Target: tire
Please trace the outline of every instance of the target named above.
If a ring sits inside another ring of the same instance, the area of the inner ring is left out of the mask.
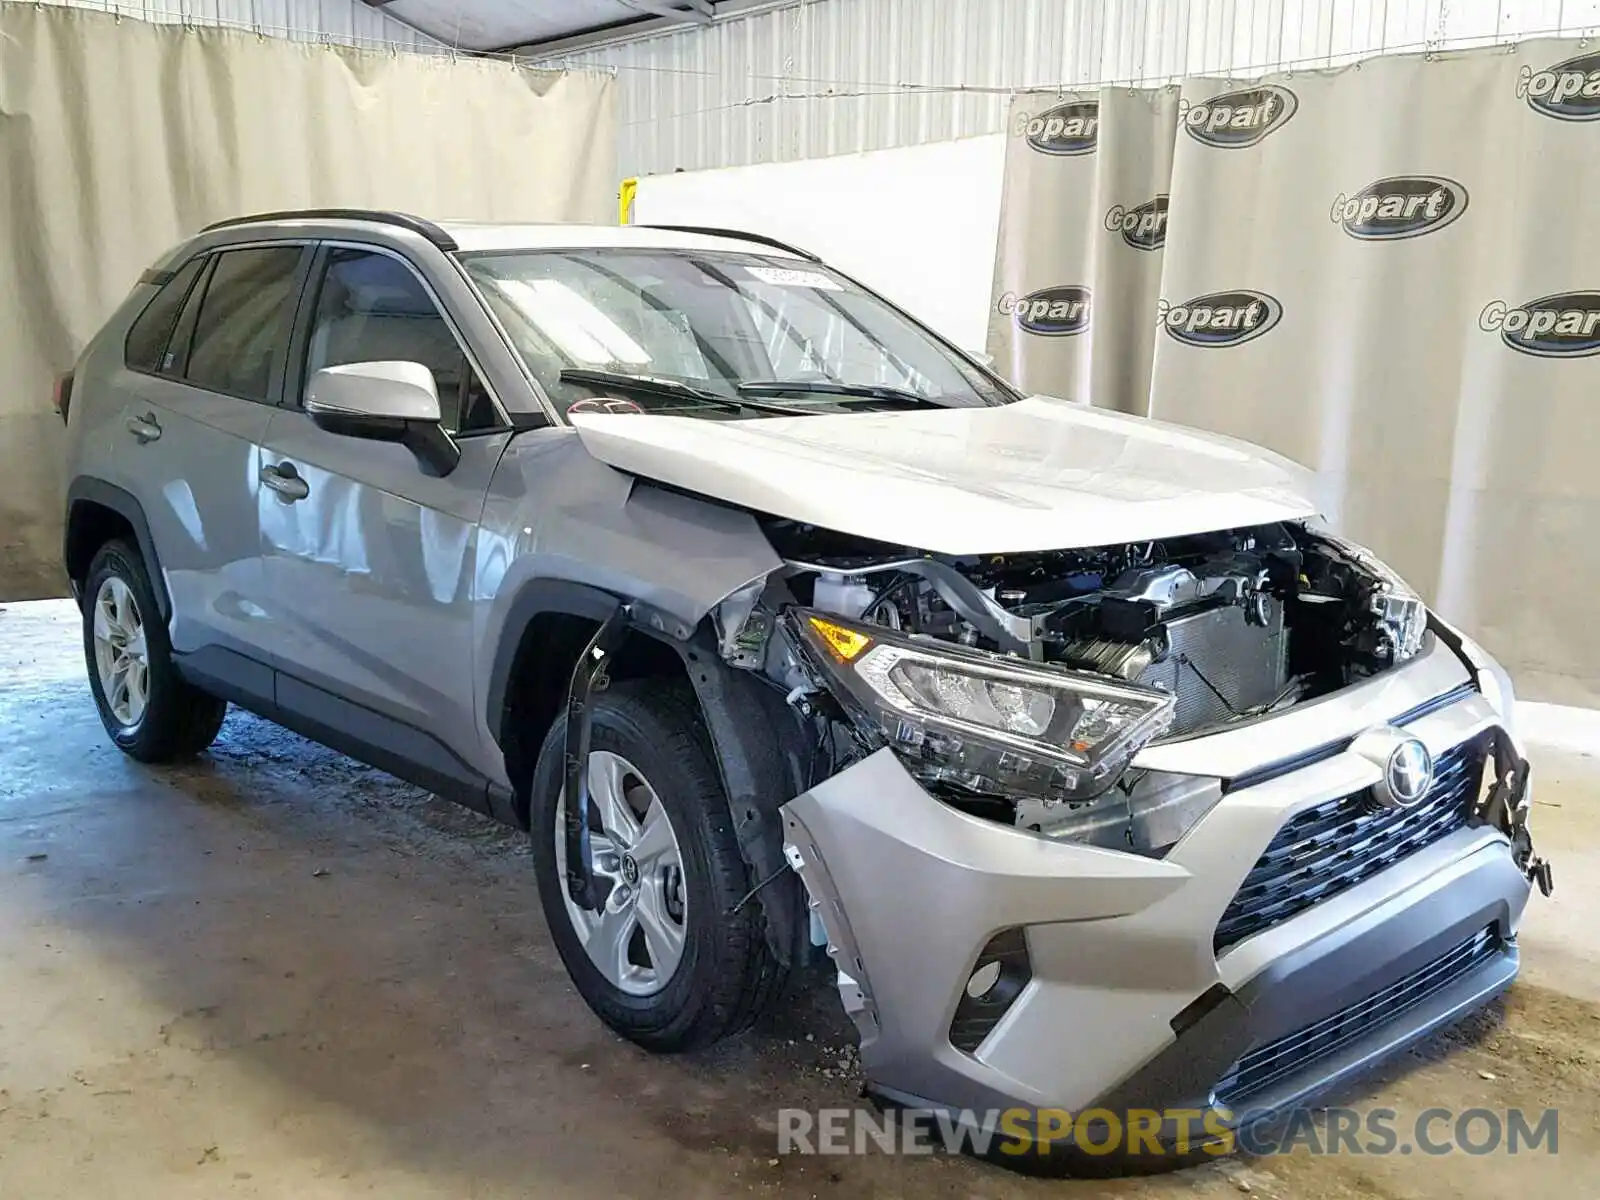
[[[618,683],[596,695],[591,711],[592,855],[597,886],[609,906],[617,883],[628,878],[611,853],[619,846],[606,831],[601,799],[614,772],[631,781],[613,791],[629,795],[644,812],[639,828],[650,827],[656,803],[669,822],[680,867],[682,954],[665,980],[654,970],[656,945],[645,936],[645,917],[654,888],[662,888],[666,913],[671,914],[671,869],[648,865],[634,870],[634,903],[640,907],[638,942],[632,943],[651,968],[627,966],[636,976],[622,981],[602,971],[586,946],[606,939],[580,935],[578,921],[587,919],[568,903],[564,874],[563,763],[567,720],[563,713],[544,740],[532,783],[530,826],[540,900],[558,952],[582,998],[615,1032],[656,1053],[701,1049],[747,1027],[780,990],[784,975],[764,939],[764,917],[757,902],[733,911],[752,885],[692,693],[674,681],[650,679]]]
[[[169,638],[140,551],[120,538],[103,544],[90,564],[84,589],[83,634],[88,677],[100,718],[113,742],[132,758],[145,763],[166,763],[193,757],[210,745],[217,735],[226,713],[226,703],[194,688],[181,677],[173,661]],[[133,661],[119,674],[102,666]],[[96,635],[97,621],[101,621],[108,636],[103,643]],[[142,679],[143,703],[138,703],[138,684]],[[135,628],[141,636],[130,639],[127,634]]]

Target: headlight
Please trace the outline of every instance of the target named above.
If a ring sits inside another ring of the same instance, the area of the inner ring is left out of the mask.
[[[810,610],[796,610],[790,620],[814,661],[823,668],[860,729],[896,749],[919,778],[984,795],[1053,800],[1084,800],[1108,789],[1140,747],[1170,727],[1176,702],[1171,695],[1147,688],[899,634],[873,626],[853,625]]]

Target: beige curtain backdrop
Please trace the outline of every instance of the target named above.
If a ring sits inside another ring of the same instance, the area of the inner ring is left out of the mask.
[[[613,80],[607,75],[534,71],[498,61],[376,52],[296,43],[231,31],[153,25],[67,8],[0,2],[0,600],[63,594],[59,555],[63,429],[48,405],[51,378],[71,366],[79,350],[152,260],[209,221],[249,212],[316,205],[388,207],[441,218],[614,221],[616,112]]]
[[[1159,300],[1178,103],[1177,89],[1106,89],[1081,93],[1034,92],[1018,94],[1011,107],[1006,155],[1002,232],[997,251],[998,292],[991,307],[988,347],[1004,374],[1021,387],[1137,414],[1146,413],[1157,328],[1147,317]]]
[[[1170,181],[1134,180],[1171,198],[1162,248],[1128,246],[1109,207],[1105,230],[1080,217],[1106,204],[1108,165],[1060,154],[1061,144],[1013,123],[990,345],[1032,388],[1245,437],[1316,468],[1330,522],[1386,557],[1447,616],[1501,657],[1529,698],[1600,704],[1600,641],[1592,631],[1600,561],[1600,285],[1600,52],[1584,41],[1536,41],[1512,48],[1377,59],[1356,67],[1252,81],[1200,79],[1142,94],[1152,110],[1176,100],[1176,130],[1139,122],[1102,123],[1096,158],[1127,138],[1123,161],[1170,165]],[[1009,293],[1083,281],[1093,272],[1092,317],[1080,333],[1003,319]],[[1154,342],[1142,387],[1109,386],[1098,370],[1103,345],[1123,354],[1135,321]],[[1059,103],[1055,96],[1020,95],[1017,113]]]

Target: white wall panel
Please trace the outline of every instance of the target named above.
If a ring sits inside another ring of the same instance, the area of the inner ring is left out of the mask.
[[[698,224],[759,231],[805,248],[891,299],[964,348],[981,353],[985,348],[1000,213],[1006,138],[994,135],[827,158],[658,175],[642,179],[633,205],[636,223]]]
[[[1413,51],[1514,40],[1534,34],[1600,34],[1600,0],[799,0],[783,7],[587,51],[564,61],[617,68],[622,88],[621,168],[628,175],[818,157],[999,132],[1007,93],[1025,87],[1077,87],[1106,82],[1156,82],[1200,74],[1257,74],[1288,67],[1330,66],[1386,51]]]
[[[266,35],[292,39],[428,52],[446,49],[438,41],[358,0],[43,0],[48,3],[93,10],[163,24],[213,25],[259,31]]]

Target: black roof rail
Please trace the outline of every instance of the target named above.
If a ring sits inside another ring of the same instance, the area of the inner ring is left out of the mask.
[[[745,241],[782,250],[812,262],[822,262],[818,255],[777,239],[765,235],[724,228],[671,224],[642,224],[634,227],[639,228],[704,235]]]
[[[364,221],[399,227],[418,234],[445,252],[453,252],[458,249],[458,244],[452,236],[436,224],[416,216],[392,211],[349,208],[313,208],[270,212],[231,218],[204,226],[203,232],[249,224],[297,219],[330,219]]]

